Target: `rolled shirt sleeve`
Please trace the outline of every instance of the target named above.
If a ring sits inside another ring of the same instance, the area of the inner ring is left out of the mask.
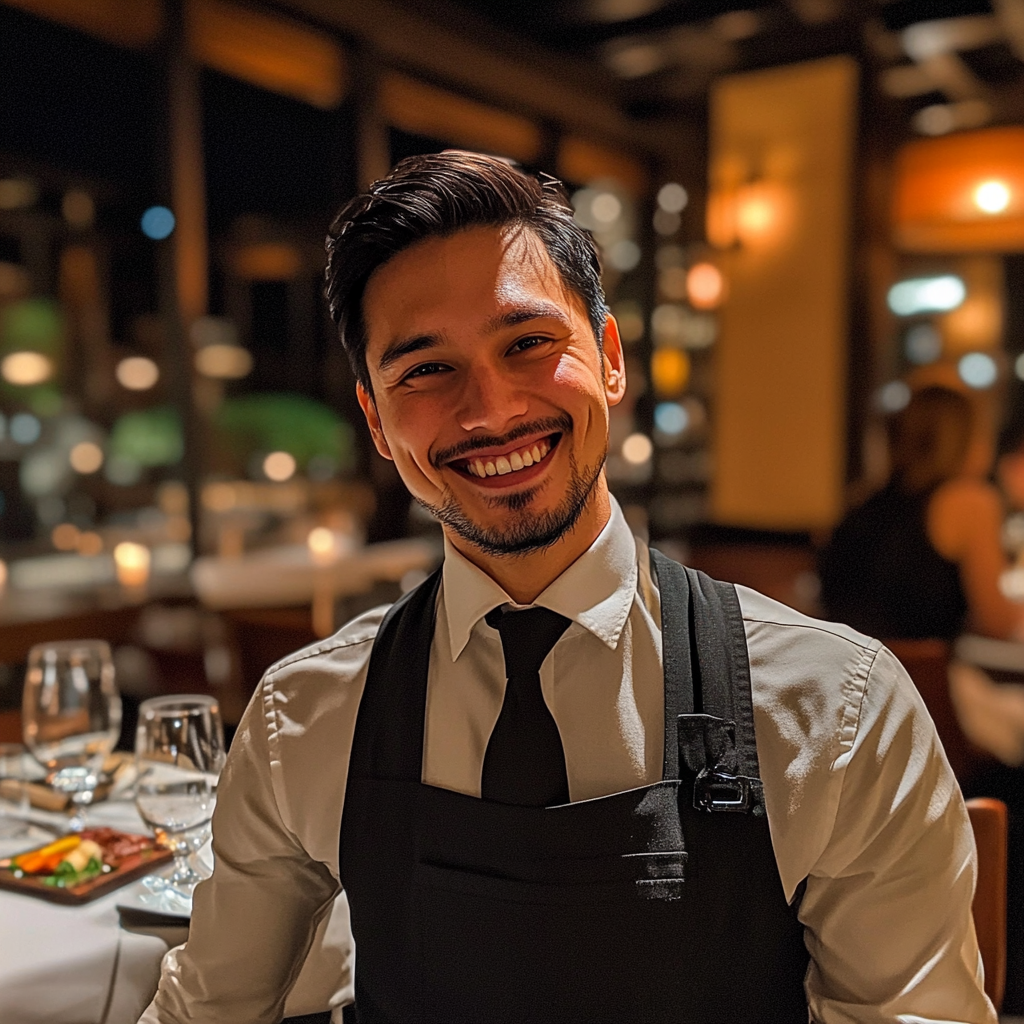
[[[974,839],[964,802],[923,702],[903,668],[886,648],[879,649],[865,677],[854,741],[837,759],[834,770],[841,787],[829,840],[809,873],[800,912],[812,958],[807,983],[812,1018],[821,1024],[861,1024],[945,1022],[995,1024],[996,1015],[982,988],[982,970],[972,917],[972,902],[976,876]]]

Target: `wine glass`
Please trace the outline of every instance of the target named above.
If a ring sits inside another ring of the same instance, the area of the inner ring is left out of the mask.
[[[114,667],[109,644],[98,640],[73,640],[38,644],[31,649],[23,694],[22,714],[24,742],[30,753],[47,771],[47,784],[70,797],[74,811],[69,825],[73,832],[84,829],[86,812],[101,778],[102,765],[113,749],[120,735],[121,702],[114,680]]]
[[[175,867],[168,884],[178,892],[187,896],[202,878],[189,864],[189,856],[204,839],[215,807],[218,778],[225,759],[225,746],[222,721],[216,698],[199,695],[180,695],[148,699],[140,705],[136,741],[136,806],[143,820],[153,831],[159,842],[175,854]]]
[[[22,744],[0,743],[0,839],[4,840],[18,838],[29,834],[30,828],[27,818],[29,811],[29,800],[25,767],[26,752]]]

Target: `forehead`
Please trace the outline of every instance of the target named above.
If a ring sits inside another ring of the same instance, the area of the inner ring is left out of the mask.
[[[567,287],[539,237],[529,228],[498,228],[482,227],[467,229],[450,236],[426,238],[395,256],[371,275],[364,294],[363,313],[369,352],[397,337],[422,333],[448,332],[479,327],[493,315],[533,300],[544,299],[561,307],[570,317],[587,317],[583,300]]]

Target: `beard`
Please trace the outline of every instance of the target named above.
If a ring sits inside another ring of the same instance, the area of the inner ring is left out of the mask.
[[[437,505],[419,502],[446,527],[488,555],[511,557],[520,556],[552,546],[575,527],[591,499],[605,463],[604,455],[591,467],[580,467],[574,454],[570,453],[570,477],[565,496],[556,508],[540,512],[532,511],[529,507],[540,488],[536,487],[488,499],[488,508],[505,513],[505,521],[499,526],[487,527],[471,520],[448,487],[441,502]]]

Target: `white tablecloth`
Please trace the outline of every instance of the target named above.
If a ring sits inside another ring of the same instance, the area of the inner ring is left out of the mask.
[[[5,1024],[134,1024],[154,994],[164,953],[187,939],[187,927],[123,926],[116,906],[125,890],[117,890],[81,907],[66,907],[6,891],[0,891],[0,1023]],[[347,906],[340,899],[335,912],[323,926],[285,1008],[289,1016],[325,1010],[338,985],[339,965],[347,955],[348,939]],[[107,825],[133,832],[146,832],[132,804],[125,801],[97,805],[90,813],[90,824]],[[8,855],[26,847],[25,839],[0,841],[0,855]],[[41,842],[49,838],[39,832]]]

